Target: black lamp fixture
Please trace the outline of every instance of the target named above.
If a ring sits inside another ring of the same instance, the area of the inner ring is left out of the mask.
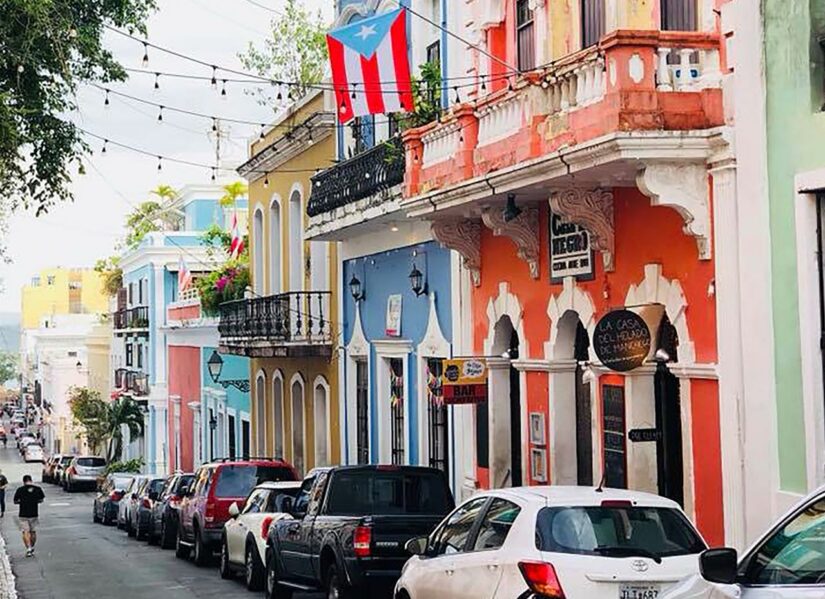
[[[364,293],[362,287],[362,283],[354,273],[349,283],[351,294],[354,300],[357,302],[364,299]]]
[[[209,427],[211,431],[215,431],[217,428],[218,423],[217,420],[214,415],[210,418],[209,423]]]
[[[219,384],[225,389],[232,386],[243,392],[249,392],[250,388],[250,384],[248,379],[220,380],[220,376],[224,362],[219,353],[214,349],[212,354],[207,362],[208,369],[211,377],[214,383]]]
[[[507,201],[506,206],[503,212],[503,218],[505,222],[510,222],[517,218],[522,213],[522,209],[517,206],[516,202],[516,198],[515,194],[511,193],[507,195]]]
[[[412,290],[417,297],[427,293],[427,285],[422,272],[418,269],[413,262],[413,268],[409,275]]]

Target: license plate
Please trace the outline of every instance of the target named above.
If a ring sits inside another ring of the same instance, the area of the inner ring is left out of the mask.
[[[618,599],[657,599],[661,590],[658,585],[628,584],[621,584],[619,590]]]

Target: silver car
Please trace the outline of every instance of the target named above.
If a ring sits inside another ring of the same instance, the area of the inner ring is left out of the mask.
[[[44,458],[43,449],[40,445],[36,443],[32,443],[27,445],[24,451],[24,461],[28,463],[31,462],[38,462],[42,463]]]
[[[105,459],[98,456],[79,456],[74,458],[65,473],[65,488],[67,492],[72,492],[80,487],[85,487],[92,490],[97,488],[99,480],[103,477],[106,465]]]

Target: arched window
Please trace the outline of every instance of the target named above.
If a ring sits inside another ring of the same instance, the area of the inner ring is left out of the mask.
[[[265,399],[266,381],[264,373],[260,372],[256,379],[255,411],[256,451],[258,455],[266,455],[266,428]]]
[[[290,291],[299,291],[303,290],[303,264],[304,260],[303,251],[303,220],[302,197],[300,190],[294,189],[290,197],[289,204],[289,246],[290,254],[289,258],[290,272],[289,276],[290,282]]]
[[[274,371],[272,379],[272,409],[273,433],[274,444],[273,451],[273,455],[277,457],[284,457],[284,432],[283,409],[283,404],[284,386],[283,377],[280,371]]]
[[[326,380],[322,377],[318,377],[315,382],[314,393],[314,435],[315,457],[315,467],[321,467],[329,465],[330,461],[329,450],[329,388]]]
[[[291,389],[291,422],[292,464],[302,477],[305,472],[305,461],[304,454],[305,450],[304,427],[304,382],[300,375],[296,375],[292,380]]]
[[[264,235],[263,212],[259,207],[254,214],[253,237],[252,245],[253,249],[253,287],[256,294],[260,295],[264,295]]]
[[[269,210],[269,293],[273,296],[282,292],[282,284],[281,243],[282,238],[281,225],[281,215],[280,198],[276,197],[272,199]]]

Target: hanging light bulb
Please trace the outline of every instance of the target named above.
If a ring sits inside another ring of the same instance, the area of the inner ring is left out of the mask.
[[[455,95],[455,102],[456,104],[460,104],[461,102],[461,100],[458,88],[457,86],[454,87]]]
[[[283,96],[281,88],[279,87],[277,95],[277,101],[279,101],[279,102],[283,100]]]
[[[216,179],[216,169],[217,168],[213,167],[211,169],[211,180],[213,183]]]
[[[356,93],[355,89],[357,85],[354,82],[351,96],[354,101],[356,98]]]
[[[162,157],[160,156],[158,156],[158,163],[157,168],[158,172],[161,172],[162,170]]]
[[[260,126],[260,133],[259,137],[262,141],[265,137],[264,130],[265,126],[266,125],[262,124]]]
[[[227,96],[226,83],[227,83],[226,79],[223,79],[222,82],[221,96],[224,98]]]
[[[105,91],[105,95],[104,106],[107,107],[110,105],[109,92],[109,91],[107,88]]]
[[[463,127],[460,131],[459,142],[463,144],[464,142]]]
[[[24,65],[20,64],[19,66],[18,64],[17,71],[20,75],[21,74],[25,71],[25,69]]]
[[[212,120],[212,132],[217,132],[218,128],[217,123],[217,121],[215,117],[213,117]]]
[[[159,79],[160,73],[157,73],[156,71],[155,75],[154,86],[154,90],[159,90]]]
[[[107,148],[108,140],[104,139],[104,142],[100,153],[105,155],[107,151]]]
[[[144,50],[144,55],[142,59],[142,67],[147,69],[149,62],[148,50],[148,46],[147,42],[143,42]]]
[[[482,76],[481,79],[481,91],[485,93],[486,93],[487,89],[487,88],[484,76]]]
[[[213,90],[217,90],[217,77],[216,79],[217,68],[216,66],[212,66],[212,71],[211,86]]]
[[[508,91],[512,92],[514,89],[511,79],[508,78]]]
[[[342,99],[340,107],[340,111],[342,114],[346,113],[347,110],[346,101],[345,99]]]
[[[263,186],[265,187],[263,188],[268,188],[269,186],[269,182],[268,175],[267,175],[264,180]]]
[[[160,107],[159,105],[159,111],[157,119],[159,123],[162,123],[163,119],[163,108],[165,108],[161,105]]]

